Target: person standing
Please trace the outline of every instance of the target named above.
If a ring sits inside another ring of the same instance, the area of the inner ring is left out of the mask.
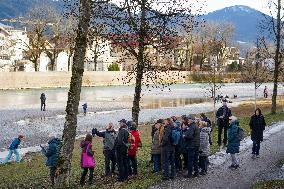
[[[212,128],[213,130],[211,120],[204,114],[206,113],[201,113],[200,116],[201,121],[203,121],[207,123],[207,127],[211,128],[210,129],[209,138],[209,142],[211,146],[213,144],[212,139]]]
[[[174,179],[175,175],[175,152],[174,154],[175,149],[172,139],[172,133],[174,128],[173,123],[171,118],[166,118],[168,119],[164,120],[164,130],[163,135],[161,139],[161,152],[162,156],[163,174],[163,180]],[[170,172],[169,170],[170,168]]]
[[[105,176],[110,176],[113,174],[114,174],[116,164],[115,149],[114,147],[116,138],[117,137],[117,133],[114,129],[114,125],[111,123],[107,126],[105,131],[101,132],[99,132],[95,127],[92,131],[92,135],[94,136],[96,135],[103,138],[103,152],[105,159]],[[110,166],[111,163],[111,168]]]
[[[204,121],[200,121],[199,123],[200,131],[200,140],[199,157],[199,163],[201,170],[201,171],[200,175],[204,175],[207,173],[208,161],[208,157],[210,154],[210,148],[209,135],[211,131],[211,128],[207,126],[208,123]]]
[[[46,97],[45,93],[41,93],[40,99],[41,101],[41,111],[45,111],[46,105]]]
[[[185,124],[184,126],[186,130],[186,131],[183,136],[184,140],[185,138],[188,154],[188,174],[184,177],[187,178],[198,177],[199,173],[198,160],[199,155],[200,139],[200,130],[199,128],[195,122],[195,118],[193,115],[189,115],[188,118],[188,128]],[[194,169],[194,173],[192,176],[193,168]]]
[[[60,139],[53,137],[53,138],[49,140],[48,144],[48,148],[46,149],[41,145],[40,144],[41,150],[42,152],[47,159],[46,162],[46,166],[49,167],[50,173],[50,179],[52,186],[54,186],[56,175],[57,166],[58,158],[61,146],[61,142]]]
[[[19,135],[18,137],[13,140],[8,149],[9,151],[7,156],[4,160],[3,162],[4,164],[9,162],[13,154],[15,154],[16,158],[16,162],[19,163],[20,163],[21,159],[21,157],[18,150],[19,146],[24,139],[24,136],[23,135]]]
[[[260,109],[258,107],[255,111],[255,114],[252,116],[251,117],[249,125],[250,126],[251,136],[251,140],[253,141],[252,154],[253,154],[252,158],[254,158],[259,157],[260,143],[262,140],[263,142],[263,133],[265,129],[266,124],[264,116],[262,114]]]
[[[163,128],[161,120],[158,120],[155,125],[155,130],[153,134],[152,141],[151,151],[153,162],[153,173],[157,173],[157,172],[161,171],[161,149],[159,140],[160,136],[160,130],[162,126]]]
[[[181,129],[181,134],[182,138],[181,136],[180,147],[180,151],[182,158],[182,166],[183,170],[187,169],[188,167],[188,152],[187,150],[185,138],[183,137],[185,133],[187,130],[189,124],[188,123],[188,118],[186,116],[183,116],[182,120],[183,118]]]
[[[86,116],[87,110],[88,108],[87,103],[85,103],[82,105],[84,116]]]
[[[268,89],[266,85],[263,92],[264,96],[264,98],[268,98]]]
[[[142,147],[142,143],[140,137],[139,130],[138,132],[136,123],[133,122],[131,127],[130,128],[130,133],[134,138],[134,143],[132,143],[129,150],[128,151],[128,173],[131,177],[131,175],[136,175],[138,174],[137,169],[137,156],[136,158],[138,147]]]
[[[129,136],[130,135],[127,129],[126,121],[124,119],[119,121],[120,126],[117,138],[116,137],[115,145],[116,155],[118,167],[119,175],[117,179],[119,182],[123,182],[127,180],[128,178],[128,150],[130,146],[130,143],[128,142]]]
[[[238,159],[237,161],[236,154],[239,153],[240,141],[238,137],[238,127],[239,121],[238,123],[237,117],[233,116],[232,115],[229,119],[230,125],[228,129],[228,144],[226,152],[227,154],[228,152],[231,156],[232,163],[230,167],[228,168],[233,168],[237,169],[239,166]]]
[[[85,183],[85,178],[87,175],[88,171],[90,172],[89,174],[89,178],[88,183],[90,186],[93,182],[94,171],[95,165],[94,152],[92,149],[92,136],[91,134],[87,134],[85,138],[85,140],[81,141],[81,142],[80,146],[82,150],[81,155],[81,167],[83,170],[80,181],[80,185],[83,186]]]
[[[224,99],[222,107],[219,108],[216,114],[217,119],[218,131],[218,144],[219,150],[221,149],[222,139],[222,132],[224,133],[223,144],[224,147],[226,147],[227,143],[227,132],[229,125],[229,117],[232,116],[231,110],[227,107],[227,103]]]

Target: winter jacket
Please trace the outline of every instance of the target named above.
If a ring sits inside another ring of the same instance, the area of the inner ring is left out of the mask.
[[[200,152],[200,156],[209,156],[210,154],[210,150],[209,135],[210,131],[211,133],[211,128],[209,127],[205,127],[200,130],[200,146],[199,150]]]
[[[103,137],[103,146],[104,150],[112,150],[114,149],[115,141],[117,136],[117,132],[115,131],[109,131],[107,130],[103,132],[99,132],[97,129],[93,129],[92,134],[95,135],[100,136],[98,137]]]
[[[228,133],[228,143],[226,152],[232,154],[239,153],[240,141],[238,138],[238,125],[236,121],[230,124],[232,125],[229,126]]]
[[[61,142],[60,139],[56,138],[51,139],[48,143],[48,147],[47,150],[43,148],[42,149],[42,153],[46,156],[47,160],[46,162],[46,166],[52,167],[56,167],[57,165],[57,163],[61,146]]]
[[[83,153],[85,153],[87,149],[87,148],[89,144],[89,147],[87,153],[88,156],[94,156],[94,151],[92,151],[92,145],[90,141],[87,141],[83,140],[82,142],[81,140],[80,146],[82,150],[81,153],[81,166],[83,169]]]
[[[41,103],[45,103],[46,99],[46,98],[45,94],[42,93],[40,97]]]
[[[164,149],[171,150],[175,149],[174,148],[172,140],[172,131],[174,127],[172,126],[174,125],[165,125],[164,127],[164,131],[161,141],[161,147]]]
[[[253,115],[250,120],[250,123],[249,123],[251,131],[251,140],[254,141],[263,141],[263,132],[265,129],[266,123],[263,115],[258,115],[260,116],[254,115]]]
[[[159,141],[159,132],[160,134],[159,130],[156,130],[156,131],[153,136],[151,150],[151,154],[161,154],[161,149]]]
[[[130,131],[130,135],[131,133],[134,138],[134,143],[132,144],[131,145],[128,151],[128,156],[136,156],[137,150],[138,150],[138,146],[139,142],[141,142],[139,131],[135,130],[131,130],[133,131]]]
[[[8,149],[11,150],[19,149],[18,148],[21,142],[19,138],[15,138],[10,145]]]
[[[127,153],[127,151],[130,146],[129,141],[128,143],[129,133],[126,128],[120,128],[115,142],[115,149],[124,153]]]
[[[227,106],[223,106],[219,108],[216,114],[217,119],[217,123],[218,125],[227,126],[229,122],[229,117],[231,117],[232,116],[231,111]],[[224,118],[221,118],[219,117],[224,116]]]
[[[185,130],[181,130],[181,137],[182,135],[180,142],[180,146],[179,151],[181,153],[187,153],[187,149],[185,137],[184,139],[183,135],[184,136],[186,131],[187,131],[187,129]]]
[[[200,130],[196,123],[191,123],[187,129],[188,130],[184,133],[183,138],[185,139],[186,147],[187,148],[199,147],[200,145]]]

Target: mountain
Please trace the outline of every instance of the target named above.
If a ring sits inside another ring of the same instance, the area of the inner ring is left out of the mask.
[[[239,6],[234,6],[215,11],[201,17],[206,21],[219,22],[227,22],[231,23],[235,25],[235,41],[254,43],[257,37],[258,33],[258,27],[259,23],[263,18],[263,13],[247,6],[237,5]],[[64,0],[0,0],[0,22],[4,19],[25,16],[29,9],[33,7],[38,4],[47,4],[53,6],[58,10],[62,10],[63,8]],[[3,23],[7,25],[11,25],[9,23]]]
[[[205,21],[220,22],[227,22],[231,23],[235,25],[235,37],[234,37],[236,41],[247,42],[251,42],[251,43],[255,42],[259,33],[258,29],[260,21],[264,18],[263,13],[247,6],[236,5],[238,6],[233,6],[229,7],[209,13],[201,17],[205,19]]]

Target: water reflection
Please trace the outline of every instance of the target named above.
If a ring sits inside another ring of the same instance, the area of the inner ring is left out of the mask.
[[[195,104],[202,103],[210,101],[210,99],[202,98],[170,98],[168,99],[152,99],[142,103],[142,108],[149,109],[154,109],[166,107],[179,107],[186,106],[191,104]]]

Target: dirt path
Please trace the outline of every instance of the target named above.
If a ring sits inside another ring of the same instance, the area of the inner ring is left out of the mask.
[[[228,168],[231,162],[228,154],[222,163],[218,160],[219,164],[215,165],[209,169],[208,175],[197,178],[190,179],[178,178],[172,181],[163,182],[151,187],[153,189],[168,188],[203,189],[248,189],[252,187],[254,183],[264,180],[277,170],[275,163],[280,159],[284,157],[284,122],[280,122],[282,123],[277,124],[270,129],[265,134],[264,140],[261,144],[260,158],[253,160],[251,158],[251,144],[248,140],[244,142],[241,153],[237,155],[240,162],[240,168],[236,170],[231,170]],[[220,157],[225,154],[220,153]]]

